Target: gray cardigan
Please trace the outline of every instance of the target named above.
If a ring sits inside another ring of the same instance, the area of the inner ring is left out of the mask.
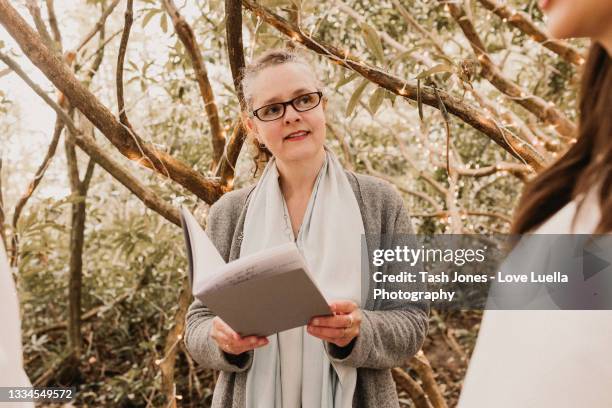
[[[357,384],[352,407],[375,408],[400,407],[390,369],[401,365],[420,349],[427,331],[428,323],[428,305],[408,304],[404,301],[375,301],[372,296],[373,290],[369,290],[369,295],[362,309],[363,317],[359,336],[343,349],[325,341],[325,349],[329,358],[357,368]],[[224,353],[209,335],[214,314],[196,299],[189,308],[186,319],[185,344],[193,359],[205,367],[221,371],[214,390],[212,407],[224,407],[241,408],[245,406],[245,394],[247,373],[252,363],[253,350],[237,356]],[[389,183],[378,178],[345,171],[356,196],[361,211],[368,249],[407,244],[400,238],[389,241],[393,234],[412,233],[410,221],[401,196]],[[229,262],[239,257],[243,229],[249,195],[255,186],[250,186],[224,194],[210,209],[206,231],[224,259]],[[400,271],[398,264],[376,268],[386,273],[396,273]],[[381,287],[390,290],[405,284],[384,283],[379,285],[371,282],[372,288]],[[423,290],[416,285],[410,290]]]

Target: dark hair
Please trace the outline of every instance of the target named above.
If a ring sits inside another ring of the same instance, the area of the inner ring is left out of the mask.
[[[302,64],[312,71],[312,69],[307,60],[301,54],[294,50],[286,49],[273,49],[265,52],[259,56],[251,63],[241,70],[241,81],[244,98],[243,102],[249,111],[253,109],[253,96],[250,89],[250,85],[260,71],[268,67],[289,63],[295,63]],[[256,138],[247,136],[254,149],[255,155],[254,160],[255,164],[254,177],[257,173],[261,165],[265,165],[272,155],[270,151],[259,143]],[[317,88],[321,88],[318,78],[314,76]]]
[[[599,204],[601,211],[601,219],[594,233],[603,233],[612,231],[612,73],[610,56],[601,44],[595,42],[591,47],[584,69],[581,86],[579,109],[580,117],[576,143],[559,159],[550,167],[541,173],[525,187],[519,204],[512,229],[512,233],[523,233],[531,231],[540,225],[573,199],[578,199],[578,208],[581,207],[588,191],[599,184]]]

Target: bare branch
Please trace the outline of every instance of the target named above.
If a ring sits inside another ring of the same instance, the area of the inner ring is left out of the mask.
[[[415,83],[409,83],[380,69],[368,65],[349,55],[349,51],[343,51],[318,39],[306,35],[297,27],[291,24],[286,20],[265,8],[248,0],[242,0],[242,4],[247,8],[284,34],[296,41],[301,43],[308,48],[330,59],[335,63],[358,73],[372,82],[402,97],[413,100],[417,100],[417,87]],[[468,124],[486,135],[515,157],[520,158],[512,145],[507,142],[511,140],[516,144],[524,143],[519,139],[503,131],[492,118],[484,115],[476,108],[444,92],[440,92],[440,97],[448,111]],[[429,87],[421,87],[421,102],[438,109],[438,102],[433,90]],[[537,168],[539,159],[535,154],[521,158]],[[526,153],[532,153],[528,149]]]
[[[398,10],[408,25],[416,29],[419,33],[430,41],[434,46],[439,53],[445,54],[443,48],[439,39],[435,37],[433,33],[423,28],[410,14],[403,6],[398,0],[392,0],[393,4]]]
[[[79,131],[69,115],[36,84],[28,76],[11,58],[0,52],[0,59],[6,63],[23,79],[26,84],[46,102],[49,106],[53,108],[65,124],[68,129],[75,137],[75,143],[78,146],[116,179],[133,193],[148,207],[179,227],[180,225],[180,218],[178,210],[158,197],[154,192],[144,185],[134,176],[99,146],[95,142],[92,138],[84,135]]]
[[[388,181],[401,191],[414,196],[422,199],[428,203],[437,211],[441,211],[442,209],[440,205],[433,198],[426,194],[422,192],[410,189],[404,186],[400,183],[393,177],[381,172],[377,171],[373,168],[372,164],[368,158],[365,155],[360,158],[364,163],[367,169],[370,174],[382,179]]]
[[[29,184],[27,188],[18,201],[15,207],[12,218],[12,228],[13,232],[10,251],[10,262],[13,267],[17,264],[17,258],[19,239],[17,232],[17,226],[21,213],[23,209],[41,181],[55,153],[61,133],[64,128],[64,124],[58,116],[55,122],[53,135],[46,154],[38,168],[33,179]]]
[[[246,137],[246,131],[239,118],[233,126],[233,131],[225,147],[225,150],[216,173],[217,176],[220,177],[220,182],[224,189],[232,190],[233,184],[235,173],[235,166],[245,139]]]
[[[84,57],[80,60],[80,64],[83,65],[89,61],[92,58],[99,54],[100,50],[106,46],[106,45],[124,31],[122,30],[124,29],[120,29],[116,31],[113,34],[107,38],[99,45],[97,49],[90,54]]]
[[[167,336],[165,342],[163,358],[155,362],[160,367],[162,375],[162,390],[167,399],[166,403],[171,407],[176,407],[176,393],[174,379],[175,362],[177,353],[177,346],[183,339],[185,327],[185,318],[190,301],[191,303],[192,293],[188,280],[185,276],[177,302],[178,306],[174,316],[174,323]]]
[[[124,14],[125,18],[124,28],[122,34],[118,53],[118,57],[116,69],[116,89],[119,115],[119,119],[121,123],[131,130],[134,130],[128,119],[125,109],[123,80],[124,62],[131,28],[133,21],[133,0],[127,0],[126,10]]]
[[[241,81],[241,70],[245,67],[245,63],[242,38],[242,8],[240,0],[225,0],[226,31],[229,62],[235,90],[237,94],[242,113],[247,110],[244,97]],[[221,179],[221,185],[227,188],[232,188],[235,174],[235,167],[246,136],[246,130],[242,124],[240,117],[233,126],[233,132],[226,144],[222,158],[217,169],[216,174]]]
[[[551,102],[547,102],[541,98],[522,89],[519,85],[503,76],[500,70],[494,63],[486,51],[486,48],[479,35],[476,29],[462,7],[454,3],[447,0],[437,0],[447,5],[452,16],[463,31],[480,63],[481,67],[481,74],[494,86],[500,91],[512,98],[512,100],[539,118],[543,122],[553,126],[561,135],[570,137],[575,135],[576,129],[574,124]]]
[[[87,71],[86,77],[83,83],[86,88],[89,88],[94,77],[98,71],[104,58],[105,48],[103,45],[101,45],[98,49],[95,55],[95,58],[90,67]],[[99,31],[99,42],[102,44],[106,44],[105,37],[105,25]]]
[[[114,0],[102,14],[100,18],[97,22],[94,27],[84,38],[75,49],[77,53],[82,50],[82,49],[95,35],[105,24],[107,18],[113,11],[120,1],[121,0]]]
[[[72,193],[78,192],[80,189],[80,183],[78,167],[78,163],[75,146],[75,142],[74,140],[76,132],[69,132],[65,135],[64,142],[65,152],[67,161],[68,173],[68,177]],[[72,116],[75,110],[71,109],[70,116]]]
[[[458,166],[452,165],[452,170],[456,172],[458,175],[472,177],[476,178],[488,176],[500,172],[506,172],[516,177],[522,181],[527,181],[528,177],[533,171],[530,167],[516,163],[501,162],[496,164],[487,166],[480,167],[476,169],[469,168],[462,166]],[[444,167],[446,164],[436,161],[434,164],[439,167]]]
[[[60,53],[62,50],[62,38],[54,8],[54,0],[46,0],[47,11],[49,22],[53,36],[55,42],[59,48]]]
[[[470,211],[472,210],[461,210],[459,214],[460,215],[482,216],[499,219],[507,223],[512,223],[512,219],[506,215],[496,212]],[[447,211],[435,211],[437,212],[423,213],[413,213],[409,214],[413,217],[422,218],[446,218],[450,216],[450,213]]]
[[[200,90],[211,131],[213,154],[211,168],[215,169],[223,153],[226,140],[225,131],[221,124],[217,107],[213,91],[208,75],[207,70],[194,33],[191,27],[179,12],[172,0],[163,0],[164,6],[170,17],[176,32],[179,38],[185,47],[190,58],[195,72],[197,82]]]
[[[241,81],[241,71],[245,66],[245,61],[243,48],[242,29],[242,6],[240,0],[225,0],[226,31],[227,35],[228,56],[234,85],[242,111],[246,111],[246,109]]]
[[[349,145],[348,144],[344,133],[341,134],[331,122],[327,121],[326,126],[332,133],[341,146],[344,157],[344,166],[349,170],[354,170],[354,158],[350,151]]]
[[[500,3],[495,0],[478,0],[484,7],[498,16],[505,22],[511,25],[555,53],[568,62],[580,66],[585,62],[585,56],[565,41],[552,39],[532,21],[530,17],[524,12],[515,10],[508,6]]]
[[[219,183],[207,179],[193,169],[169,155],[152,147],[118,121],[116,117],[87,89],[61,61],[46,49],[36,34],[10,4],[7,0],[0,0],[0,22],[20,46],[26,55],[54,84],[70,101],[72,105],[83,113],[119,150],[125,156],[175,181],[209,204],[214,202],[224,193],[223,189]]]
[[[492,218],[496,218],[501,220],[509,224],[513,223],[512,222],[512,218],[506,215],[505,215],[498,212],[476,211],[470,210],[469,211],[465,211],[464,214],[472,216],[482,216]]]
[[[421,349],[410,361],[410,364],[419,375],[423,383],[423,387],[434,408],[449,408],[442,394],[434,377],[434,373],[429,361]]]
[[[36,28],[44,43],[49,50],[57,51],[54,41],[51,37],[48,31],[45,23],[41,15],[40,9],[36,0],[26,0],[26,6],[29,12],[33,19]]]
[[[423,389],[409,374],[405,372],[402,368],[397,367],[392,369],[392,375],[394,380],[398,387],[406,391],[414,403],[416,408],[433,408],[429,402]]]
[[[90,157],[88,164],[86,168],[85,174],[82,180],[81,181],[81,187],[83,190],[87,190],[89,186],[92,179],[95,167],[95,161],[94,159]]]

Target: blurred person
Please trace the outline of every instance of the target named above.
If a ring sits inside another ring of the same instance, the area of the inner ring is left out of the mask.
[[[609,351],[612,340],[612,311],[538,310],[513,311],[485,310],[479,335],[466,377],[459,403],[460,408],[573,408],[577,407],[612,408],[612,366]],[[519,204],[511,232],[518,234],[607,234],[612,232],[612,75],[610,56],[612,52],[612,0],[541,0],[540,6],[548,18],[547,25],[551,35],[556,38],[589,37],[592,43],[587,60],[583,68],[579,105],[579,123],[577,140],[563,156],[526,186]]]
[[[17,293],[3,244],[0,239],[0,311],[2,318],[3,326],[2,335],[0,335],[0,387],[31,387],[30,382],[23,368],[23,362],[21,338],[21,325]],[[0,402],[0,406],[5,407],[34,407],[34,404],[29,402]]]

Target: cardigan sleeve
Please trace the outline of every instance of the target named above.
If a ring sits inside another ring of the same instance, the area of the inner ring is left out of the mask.
[[[253,351],[245,352],[239,355],[234,355],[226,353],[221,349],[210,335],[215,314],[196,298],[189,308],[186,317],[185,345],[193,359],[203,367],[218,370],[230,372],[240,372],[250,369],[253,357]],[[206,232],[226,262],[228,261],[232,237],[237,217],[232,217],[233,210],[228,199],[221,199],[210,208]]]
[[[427,303],[416,303],[403,300],[379,302],[375,310],[361,310],[363,317],[360,328],[360,334],[348,345],[344,347],[338,347],[332,343],[324,342],[325,348],[331,360],[340,363],[357,368],[387,369],[403,365],[409,358],[416,354],[423,344],[428,328],[428,317],[429,307]],[[412,230],[409,217],[401,196],[393,190],[391,196],[392,210],[388,217],[388,225],[385,232],[389,241],[385,246],[392,248],[405,245],[416,246],[416,240],[412,235]],[[396,274],[407,268],[400,263],[389,263],[385,274]],[[384,287],[387,291],[407,290],[406,283],[386,283]],[[417,291],[425,290],[425,284],[411,284],[410,290]],[[415,270],[421,267],[417,263]]]

